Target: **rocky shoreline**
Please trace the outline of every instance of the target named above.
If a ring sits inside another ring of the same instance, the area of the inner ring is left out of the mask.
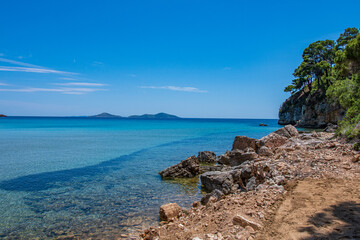
[[[194,202],[190,210],[182,209],[175,203],[163,205],[160,211],[160,227],[155,227],[145,230],[141,235],[141,239],[190,239],[194,240],[237,239],[265,239],[262,232],[270,222],[280,205],[300,181],[311,179],[360,179],[360,156],[358,151],[353,150],[352,146],[334,137],[334,133],[324,132],[300,133],[292,125],[288,125],[260,139],[255,139],[244,136],[236,136],[231,150],[217,157],[211,152],[200,152],[198,157],[192,156],[178,164],[170,167],[159,173],[164,178],[192,177],[200,175],[202,187],[209,192],[198,202]],[[213,166],[203,166],[202,163],[217,163]]]

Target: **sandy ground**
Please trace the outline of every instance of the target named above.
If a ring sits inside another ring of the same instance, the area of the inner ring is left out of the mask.
[[[256,239],[292,239],[296,240],[325,239],[360,239],[360,179],[345,180],[343,179],[324,179],[318,180],[312,179],[308,179],[299,182],[297,186],[291,191],[287,195],[285,199],[280,205],[276,212],[260,234],[256,236]]]

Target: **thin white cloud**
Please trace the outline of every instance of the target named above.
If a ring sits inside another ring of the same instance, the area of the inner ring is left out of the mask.
[[[97,83],[80,82],[71,82],[69,83],[54,83],[54,85],[65,86],[89,86],[96,87],[103,86],[107,86],[107,84]]]
[[[10,88],[4,89],[5,88],[0,88],[0,92],[22,92],[26,93],[39,92],[57,92],[65,94],[83,94],[98,91],[103,91],[107,89],[103,89],[83,88],[39,88],[27,87],[29,88],[8,89]]]
[[[192,92],[201,93],[205,93],[208,91],[204,90],[201,90],[197,88],[193,87],[187,87],[169,86],[141,86],[141,88],[156,89],[162,89],[176,91]]]
[[[5,54],[4,53],[0,53],[0,56],[4,56]]]
[[[0,86],[9,86],[9,84],[4,83],[0,82]]]
[[[78,79],[73,78],[69,77],[59,77],[58,79],[70,81],[77,81]]]
[[[136,74],[128,74],[127,76],[134,78],[136,77]]]
[[[47,73],[64,74],[78,74],[76,73],[67,72],[55,70],[42,68],[36,68],[20,67],[16,67],[0,66],[0,71],[4,71],[21,72],[39,73]]]
[[[4,58],[0,58],[0,62],[4,62],[16,65],[27,67],[42,68],[43,68],[43,67],[35,65],[22,62],[8,59]]]
[[[0,58],[0,62],[3,62],[21,66],[23,67],[4,66],[0,66],[0,71],[1,71],[23,72],[40,73],[46,73],[65,74],[76,74],[78,73],[67,72],[55,70],[39,66],[22,62],[8,59],[4,58]]]

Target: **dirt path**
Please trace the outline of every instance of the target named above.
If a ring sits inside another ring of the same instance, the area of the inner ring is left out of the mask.
[[[282,203],[270,222],[265,228],[262,234],[257,235],[257,239],[292,239],[296,240],[325,239],[360,239],[360,179],[350,180],[329,179],[323,180],[308,179],[300,182],[286,198]]]

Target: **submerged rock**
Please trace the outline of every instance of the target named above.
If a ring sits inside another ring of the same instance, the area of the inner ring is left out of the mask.
[[[172,166],[160,172],[159,173],[162,178],[182,178],[180,177],[186,178],[190,178],[194,177],[200,173],[198,157],[197,159],[195,156],[192,156],[182,161],[178,164]]]

